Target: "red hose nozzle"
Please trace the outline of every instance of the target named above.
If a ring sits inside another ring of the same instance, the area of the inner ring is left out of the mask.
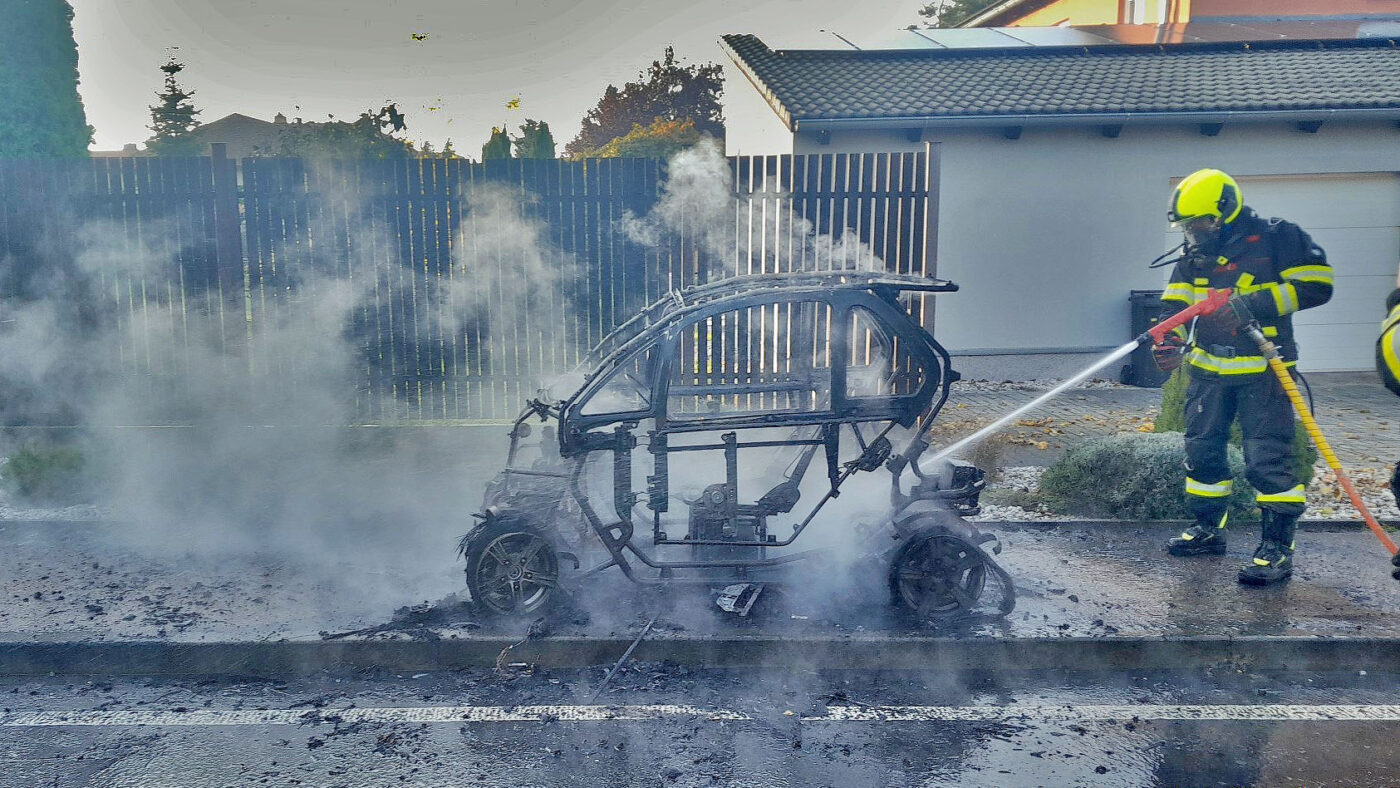
[[[1230,289],[1215,289],[1205,300],[1197,302],[1156,324],[1137,338],[1139,344],[1150,342],[1157,345],[1163,342],[1166,334],[1197,316],[1208,315],[1225,306],[1233,294]]]

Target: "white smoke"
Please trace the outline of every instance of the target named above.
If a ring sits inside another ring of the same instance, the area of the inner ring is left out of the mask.
[[[139,244],[128,229],[104,221],[78,222],[66,242],[49,246],[51,275],[36,278],[29,292],[0,299],[0,405],[7,424],[73,423],[90,469],[101,478],[101,503],[122,526],[110,529],[114,548],[136,550],[167,563],[262,559],[295,562],[329,589],[352,587],[365,596],[365,577],[382,578],[382,616],[393,607],[460,588],[460,566],[453,562],[455,540],[472,526],[481,486],[496,463],[498,428],[382,426],[363,423],[363,414],[404,412],[399,402],[375,402],[363,383],[373,363],[362,323],[383,307],[383,294],[403,285],[406,272],[376,254],[376,239],[395,235],[354,202],[353,195],[321,194],[345,211],[310,212],[309,238],[345,236],[348,258],[331,265],[326,250],[294,239],[268,252],[283,268],[283,285],[252,293],[253,305],[180,286],[177,234],[163,222],[150,223]],[[569,364],[561,314],[569,309],[563,293],[574,275],[573,260],[549,244],[544,222],[527,215],[517,192],[490,186],[467,194],[469,210],[453,240],[451,266],[442,276],[420,278],[419,313],[435,317],[434,330],[458,345],[486,339],[494,371],[525,376]],[[11,436],[0,439],[0,457],[23,442]],[[525,355],[506,350],[526,346],[556,350]],[[426,321],[411,328],[418,342],[429,329]],[[0,276],[24,261],[5,259]],[[316,226],[338,215],[345,224]]]
[[[881,271],[887,268],[871,246],[861,241],[853,228],[844,226],[840,239],[817,231],[815,224],[804,216],[802,209],[776,179],[763,179],[753,193],[741,192],[734,183],[731,169],[720,143],[709,137],[698,144],[675,154],[668,162],[667,177],[656,205],[643,217],[628,212],[618,224],[623,233],[636,243],[653,247],[672,242],[697,247],[706,263],[705,278],[712,280],[729,276],[798,271],[844,270]]]

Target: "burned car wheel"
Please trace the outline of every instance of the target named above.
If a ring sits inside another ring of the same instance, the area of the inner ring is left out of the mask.
[[[469,533],[462,543],[462,553],[466,561],[466,584],[471,597],[484,611],[498,615],[526,615],[542,609],[551,602],[558,588],[559,560],[556,550],[544,536],[531,529],[500,521],[487,521]]]
[[[912,534],[896,552],[890,565],[889,584],[894,602],[925,620],[944,620],[971,612],[983,592],[988,568],[980,549],[935,525]]]

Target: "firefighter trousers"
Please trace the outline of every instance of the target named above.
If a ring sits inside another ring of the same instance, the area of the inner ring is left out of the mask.
[[[1226,450],[1232,422],[1238,419],[1241,428],[1247,479],[1256,491],[1256,503],[1261,507],[1292,518],[1301,515],[1306,505],[1304,490],[1291,469],[1295,422],[1292,407],[1280,383],[1271,373],[1247,375],[1244,380],[1202,379],[1192,375],[1188,385],[1185,405],[1186,501],[1188,510],[1194,515],[1218,522],[1227,509],[1232,483]]]

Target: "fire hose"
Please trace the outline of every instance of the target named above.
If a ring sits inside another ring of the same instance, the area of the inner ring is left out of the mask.
[[[1256,321],[1244,326],[1245,331],[1258,346],[1270,369],[1277,378],[1309,436],[1353,505],[1361,515],[1367,526],[1391,555],[1395,556],[1400,549],[1388,536],[1364,503],[1317,424],[1307,404],[1280,356],[1278,348],[1262,332]],[[1148,342],[1161,343],[1167,333],[1198,316],[1208,315],[1225,306],[1233,292],[1228,289],[1212,290],[1208,298],[1194,304],[1162,321],[1137,338],[1138,345]],[[1400,579],[1400,570],[1394,575]]]
[[[1277,346],[1264,336],[1257,323],[1249,323],[1244,329],[1258,345],[1270,368],[1278,379],[1314,444],[1350,500],[1372,532],[1393,557],[1400,549],[1388,536],[1365,505],[1334,452],[1321,432],[1307,405],[1280,356]]]

